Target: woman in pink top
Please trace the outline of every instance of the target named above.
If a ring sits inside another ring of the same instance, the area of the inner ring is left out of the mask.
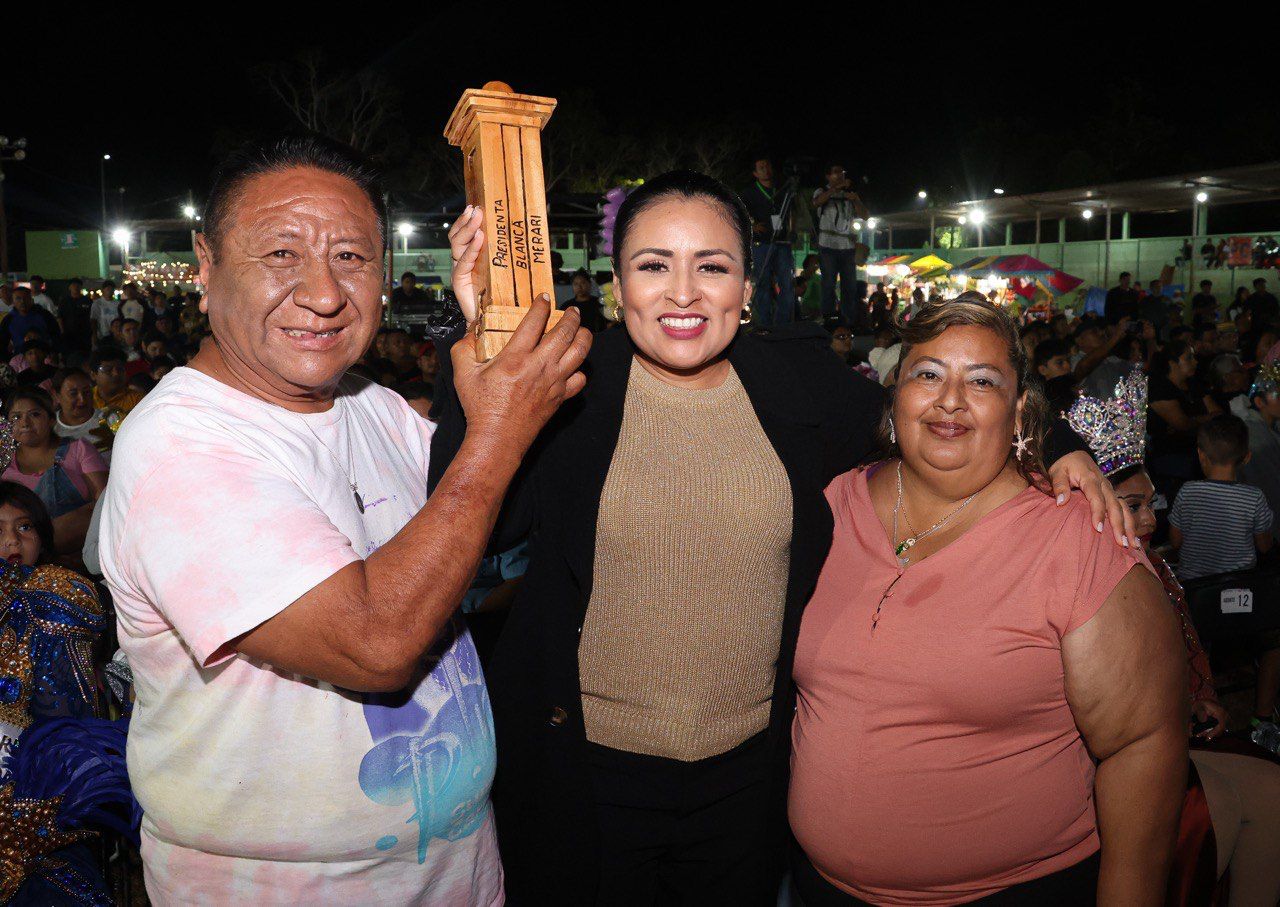
[[[892,460],[836,478],[826,492],[836,518],[833,546],[802,624],[794,671],[798,690],[789,815],[800,848],[793,867],[797,898],[804,904],[1042,904],[1158,904],[1162,901],[1186,774],[1185,658],[1162,588],[1138,550],[1116,547],[1079,498],[1060,508],[1038,486],[1045,408],[1010,319],[975,293],[924,308],[903,330],[902,357],[890,421]]]
[[[90,443],[82,439],[63,439],[54,433],[55,411],[50,396],[38,388],[23,388],[13,392],[6,403],[6,415],[11,422],[17,449],[13,459],[0,477],[27,486],[41,498],[53,521],[55,547],[57,554],[77,556],[83,547],[94,504],[105,488],[108,470],[101,456]]]

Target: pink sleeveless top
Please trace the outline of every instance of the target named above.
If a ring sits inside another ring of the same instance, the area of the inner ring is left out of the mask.
[[[1060,640],[1092,617],[1130,569],[1146,560],[1092,527],[1089,506],[1078,493],[1061,509],[1046,495],[1030,487],[984,517],[962,537],[925,560],[901,570],[871,503],[865,471],[839,476],[825,491],[835,516],[834,544],[803,618],[795,664],[798,704],[794,726],[789,815],[796,838],[821,874],[846,892],[875,903],[944,905],[966,902],[1073,865],[1099,850],[1093,795],[1094,767],[1066,702]],[[874,631],[872,618],[887,590]]]

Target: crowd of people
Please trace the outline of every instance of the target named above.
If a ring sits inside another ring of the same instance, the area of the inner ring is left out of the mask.
[[[1188,753],[1220,742],[1229,725],[1179,583],[1256,567],[1272,548],[1280,449],[1280,313],[1265,288],[1223,307],[1207,286],[1184,313],[1152,283],[1144,297],[1123,277],[1103,316],[1018,320],[981,294],[901,300],[859,288],[842,235],[865,211],[839,166],[812,200],[824,235],[796,285],[786,228],[790,192],[761,159],[745,197],[706,175],[679,170],[649,179],[621,205],[613,234],[615,322],[595,323],[599,289],[588,274],[557,275],[557,300],[538,299],[501,354],[479,363],[474,332],[484,213],[470,205],[449,230],[458,321],[425,339],[385,324],[382,260],[387,234],[378,174],[352,150],[315,136],[256,145],[226,159],[215,175],[197,245],[203,296],[125,286],[41,301],[43,282],[9,289],[0,338],[10,359],[0,526],[19,605],[53,592],[79,608],[76,642],[70,674],[25,666],[31,708],[3,711],[20,757],[52,717],[99,718],[101,675],[128,678],[118,697],[147,891],[154,903],[727,904],[856,904],[1165,904],[1165,894],[1231,873],[1231,905],[1263,905],[1280,899],[1280,769],[1261,756]],[[94,894],[92,866],[66,834],[17,840],[15,903],[44,903],[68,865]],[[1280,640],[1259,640],[1254,737],[1275,728]],[[1203,787],[1217,849],[1207,851],[1188,802]],[[84,647],[113,616],[119,640],[94,660]],[[818,303],[812,322],[788,326],[806,294]],[[418,300],[414,274],[402,275],[399,299]],[[46,693],[74,688],[83,700],[70,707]],[[545,331],[553,304],[569,310]]]

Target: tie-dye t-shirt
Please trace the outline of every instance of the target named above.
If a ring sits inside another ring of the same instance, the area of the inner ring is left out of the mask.
[[[133,669],[137,694],[127,752],[131,781],[144,810],[143,851],[148,893],[156,904],[381,904],[489,905],[502,903],[502,876],[488,796],[496,761],[488,696],[471,638],[454,629],[424,661],[422,680],[399,695],[358,694],[281,671],[228,651],[227,643],[270,618],[344,566],[369,555],[399,531],[424,504],[431,427],[392,392],[351,376],[343,380],[335,407],[322,414],[295,414],[250,397],[189,368],[172,371],[129,417],[116,440],[100,535],[101,562],[117,608],[120,643]],[[360,512],[347,477],[352,475],[366,507]]]

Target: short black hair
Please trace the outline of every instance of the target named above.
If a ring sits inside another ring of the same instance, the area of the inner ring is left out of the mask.
[[[1126,277],[1132,277],[1131,273],[1127,271],[1124,271],[1119,274],[1119,278],[1122,279]]]
[[[615,270],[618,270],[623,246],[636,217],[651,205],[669,197],[705,199],[715,205],[737,232],[744,271],[749,277],[751,270],[752,227],[750,214],[738,194],[714,177],[692,170],[671,170],[645,182],[626,197],[619,209],[614,228],[612,257]]]
[[[38,350],[48,354],[53,351],[51,345],[42,338],[35,338],[22,344],[21,352],[24,354],[28,351],[33,350]]]
[[[83,280],[78,277],[72,277],[68,282],[69,286],[73,284],[83,286]]]
[[[408,278],[416,280],[416,275],[410,271],[406,271],[401,275],[400,280],[402,281],[406,278]]]
[[[117,345],[104,343],[99,345],[93,352],[90,358],[90,372],[96,372],[101,365],[108,362],[117,362],[124,363],[128,361],[124,352]]]
[[[51,384],[54,390],[55,394],[60,394],[63,385],[68,378],[78,375],[88,380],[92,383],[92,379],[83,369],[76,367],[65,367],[57,370],[51,378]]]
[[[29,283],[34,283],[38,282],[43,283],[44,279],[41,275],[33,274],[28,277]]]
[[[116,289],[116,284],[111,280],[106,280],[101,284],[100,289],[104,290],[109,287],[113,290]]]
[[[1211,287],[1212,285],[1212,280],[1205,279],[1200,282],[1199,286],[1202,288]]]
[[[25,513],[32,522],[41,543],[41,553],[37,563],[47,563],[55,555],[53,525],[46,506],[36,493],[20,483],[9,481],[0,481],[0,507],[10,505]]]
[[[380,176],[374,167],[362,154],[349,146],[315,133],[304,133],[248,143],[230,154],[215,169],[203,216],[203,233],[215,248],[227,226],[231,209],[238,195],[248,181],[257,176],[297,167],[309,167],[344,177],[355,183],[368,198],[378,218],[381,239],[385,248],[388,233],[385,194]]]
[[[1218,466],[1237,466],[1243,463],[1249,452],[1249,440],[1248,429],[1244,421],[1233,415],[1219,414],[1212,417],[1201,425],[1197,434],[1197,446],[1211,464]]]
[[[1064,340],[1056,338],[1051,338],[1042,341],[1037,345],[1033,357],[1032,367],[1037,371],[1041,366],[1045,365],[1052,359],[1060,356],[1070,358],[1070,345]]]

